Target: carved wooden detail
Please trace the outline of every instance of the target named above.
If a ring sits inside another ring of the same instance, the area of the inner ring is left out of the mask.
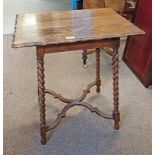
[[[119,61],[118,56],[119,58],[118,48],[113,48],[112,58],[112,62],[113,76],[113,93],[114,99],[113,97],[114,103],[113,101],[114,107],[113,115],[115,124],[114,123],[114,127],[117,131],[119,128],[120,115],[119,112],[119,79],[118,77],[119,73],[118,71],[119,67],[118,65]]]
[[[89,92],[90,94],[90,90],[95,84],[96,86],[96,82],[94,82],[96,81],[92,82],[89,84],[88,85],[86,89],[82,91],[84,92],[83,93],[79,98],[73,99],[68,99],[62,96],[62,95],[50,90],[46,89],[45,92],[46,93],[50,94],[55,98],[57,98],[61,101],[67,103],[76,102],[74,101],[79,102],[80,102],[84,100],[86,97]]]
[[[97,107],[93,107],[93,106],[85,102],[82,102],[86,97],[89,92],[90,94],[90,89],[94,86],[96,85],[97,88],[96,89],[97,92],[100,92],[101,81],[100,76],[100,48],[96,48],[96,79],[95,81],[88,84],[87,88],[85,89],[80,97],[75,99],[69,99],[64,97],[60,94],[50,90],[44,88],[44,69],[43,65],[44,65],[43,57],[41,51],[37,52],[39,53],[37,58],[38,74],[38,91],[40,107],[41,129],[40,127],[41,135],[41,142],[42,144],[46,144],[47,140],[46,139],[46,133],[51,130],[53,130],[60,124],[62,119],[67,116],[66,115],[67,111],[71,108],[75,106],[83,106],[87,108],[92,112],[94,112],[98,115],[104,118],[110,119],[114,119],[114,127],[117,131],[119,128],[119,126],[120,116],[118,108],[119,108],[118,93],[118,61],[119,63],[118,57],[118,53],[119,39],[113,46],[112,58],[113,78],[113,88],[114,94],[113,92],[114,98],[114,110],[112,115],[106,114],[99,110]],[[67,103],[67,104],[57,116],[56,120],[53,122],[51,126],[47,127],[45,119],[46,115],[45,114],[45,93],[47,93],[58,99],[63,102]]]
[[[46,124],[45,117],[46,117],[45,112],[45,103],[44,105],[45,101],[45,96],[44,89],[45,91],[44,82],[45,84],[44,78],[45,74],[44,76],[44,66],[43,68],[44,62],[42,57],[38,57],[37,60],[38,79],[38,91],[39,99],[40,109],[42,113],[41,112],[40,118],[42,123],[45,124]]]
[[[67,111],[71,108],[75,106],[83,106],[87,108],[92,112],[94,112],[98,115],[104,118],[109,119],[113,119],[113,116],[108,114],[106,114],[101,111],[96,107],[94,107],[91,105],[85,102],[84,102],[74,101],[76,102],[72,102],[68,104],[62,109],[61,113],[58,114],[56,120],[54,122],[47,130],[48,131],[52,130],[57,127],[60,123],[63,117],[64,119],[66,116]]]
[[[46,113],[45,104],[45,88],[44,83],[45,85],[44,76],[45,78],[44,71],[44,61],[43,56],[38,55],[37,58],[37,65],[38,81],[38,100],[40,108],[40,123],[41,121],[40,126],[41,138],[41,142],[42,144],[46,144],[47,140],[46,139],[46,128],[47,130],[46,121],[46,116],[45,111]],[[39,50],[42,51],[42,49]]]
[[[100,50],[98,47],[96,50],[96,87],[97,85],[96,92],[98,92],[99,94],[100,90],[101,83],[100,74]]]

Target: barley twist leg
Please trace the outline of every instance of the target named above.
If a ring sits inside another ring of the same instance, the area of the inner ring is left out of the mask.
[[[118,75],[119,77],[119,73],[118,71],[119,67],[118,65],[119,61],[118,56],[119,56],[118,52],[118,48],[113,48],[112,58],[112,62],[113,76],[113,93],[114,99],[113,97],[114,103],[113,101],[114,107],[113,115],[114,121],[114,127],[117,131],[119,128],[120,115],[119,110],[119,79]]]
[[[100,91],[101,82],[100,77],[100,50],[98,47],[96,50],[96,87],[97,85],[96,92],[99,93]]]
[[[40,109],[40,123],[41,121],[40,126],[41,142],[43,145],[47,143],[46,135],[47,129],[46,123],[45,104],[45,90],[44,83],[45,85],[44,76],[45,78],[44,71],[44,63],[43,56],[38,56],[37,59],[37,65],[38,81],[38,98]]]

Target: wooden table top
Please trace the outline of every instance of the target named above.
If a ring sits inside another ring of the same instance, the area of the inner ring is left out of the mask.
[[[83,41],[94,40],[98,40],[106,38],[113,38],[127,36],[131,35],[144,34],[144,31],[135,26],[124,18],[117,14],[116,12],[109,8],[103,8],[99,9],[90,9],[82,10],[66,11],[47,13],[24,14],[20,14],[16,16],[15,32],[13,38],[12,47],[21,47],[40,46],[56,44]]]

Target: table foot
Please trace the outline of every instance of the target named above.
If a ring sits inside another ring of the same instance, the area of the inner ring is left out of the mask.
[[[46,132],[47,134],[47,126],[43,127],[40,127],[41,140],[41,144],[44,145],[47,143]]]
[[[115,123],[114,125],[114,129],[117,130],[119,130],[119,123]]]
[[[88,57],[87,56],[87,50],[83,50],[82,56],[83,62],[83,67],[86,68],[86,61]]]
[[[119,124],[120,118],[120,114],[118,113],[113,112],[114,124],[114,128],[115,130],[119,130]]]

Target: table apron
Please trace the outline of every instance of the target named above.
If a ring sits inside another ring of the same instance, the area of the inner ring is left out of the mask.
[[[114,38],[112,39],[108,39],[96,40],[86,41],[82,41],[71,43],[62,43],[49,45],[43,46],[37,46],[38,48],[40,47],[44,47],[44,52],[47,53],[53,53],[62,52],[76,50],[83,50],[95,48],[112,47],[112,48],[119,47],[120,43],[120,38]]]

